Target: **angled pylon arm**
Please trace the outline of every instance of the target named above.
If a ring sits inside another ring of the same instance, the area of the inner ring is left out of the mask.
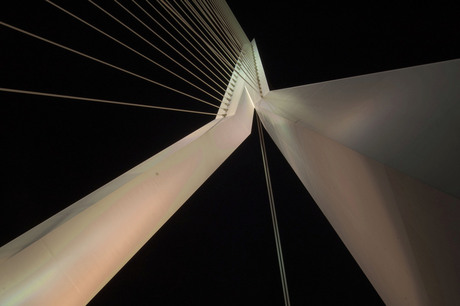
[[[388,305],[456,305],[460,299],[460,226],[460,162],[460,132],[460,59],[438,63],[271,91],[255,107],[266,129],[383,300]]]
[[[235,77],[237,80],[226,115],[217,115],[215,119],[196,131],[97,190],[0,248],[0,305],[30,304],[37,305],[82,305],[87,303],[155,233],[249,135],[251,131],[254,107],[250,97],[242,79]]]

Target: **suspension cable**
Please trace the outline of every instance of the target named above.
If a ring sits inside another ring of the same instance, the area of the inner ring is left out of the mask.
[[[212,46],[212,44],[208,43],[208,38],[204,35],[200,35],[195,29],[195,28],[191,25],[195,23],[190,19],[191,23],[187,21],[185,17],[187,15],[182,7],[178,6],[179,10],[181,10],[184,14],[184,15],[179,12],[172,4],[167,2],[163,0],[160,0],[160,3],[164,4],[173,14],[177,16],[178,19],[182,21],[182,23],[186,25],[204,44],[213,53],[216,58],[218,58],[228,72],[231,73],[233,68],[232,63],[227,60],[219,51]]]
[[[220,68],[215,65],[216,64],[220,66],[216,59],[209,54],[206,49],[205,51],[208,56],[204,55],[173,23],[171,23],[165,15],[160,12],[160,10],[153,5],[147,0],[146,3],[158,13],[177,33],[203,58],[211,65],[213,69],[219,73],[226,81],[232,76],[222,69],[218,69]],[[167,10],[160,1],[159,3],[168,14],[173,18],[176,23],[180,25],[189,36],[200,46],[200,45],[192,35],[183,27],[181,23],[179,23],[172,13]],[[215,63],[210,60],[212,59]],[[227,84],[224,82],[225,86]]]
[[[188,69],[186,69],[181,63],[181,67],[191,74],[207,86],[217,93],[219,94],[223,93],[221,91],[225,91],[225,88],[222,87],[206,74],[191,60],[183,54],[172,45],[160,35],[145,23],[131,11],[120,3],[119,1],[113,0],[121,7],[130,15],[140,23],[169,47],[173,50],[190,64],[204,75],[205,75],[217,86],[222,90],[220,91],[216,89],[204,80],[194,73]]]
[[[226,35],[219,26],[216,22],[212,15],[208,10],[206,6],[200,1],[192,0],[195,4],[196,6],[204,17],[207,20],[210,27],[215,29],[214,31],[217,35],[218,38],[223,41],[228,48],[231,48],[238,56],[239,50],[239,49],[234,47],[227,39]]]
[[[128,74],[144,80],[159,86],[183,95],[205,104],[212,106],[216,108],[220,109],[220,107],[213,104],[202,99],[189,94],[171,87],[145,77],[125,69],[109,63],[84,53],[63,45],[50,40],[40,36],[19,28],[0,21],[0,25],[2,25],[16,31],[29,36],[50,44],[71,52],[73,53],[92,60],[107,66]]]
[[[178,12],[165,1],[159,0],[158,2],[163,8],[180,26],[193,40],[198,46],[203,45],[195,37],[195,36],[199,37],[196,32],[195,35],[191,34],[187,27],[190,28],[190,26],[182,16],[180,16]],[[232,71],[222,63],[222,60],[218,56],[214,56],[206,49],[208,48],[201,47],[204,52],[208,55],[208,57],[212,59],[220,69],[218,70],[226,73],[228,78],[230,78]],[[206,47],[208,45],[205,43]],[[212,49],[210,48],[210,49],[212,53]]]
[[[146,108],[164,110],[181,112],[194,113],[198,114],[216,116],[215,113],[206,112],[175,108],[156,106],[141,104],[131,103],[122,101],[118,101],[103,99],[82,97],[69,95],[57,94],[42,92],[24,90],[18,89],[4,88],[0,88],[0,91],[4,92],[24,94],[51,97],[56,98],[60,98],[84,101],[89,101],[94,102],[111,104],[129,106]]]
[[[238,54],[233,54],[225,45],[221,43],[219,37],[215,33],[215,32],[207,22],[203,18],[193,6],[189,1],[181,0],[184,5],[195,19],[209,35],[205,35],[203,31],[197,27],[202,34],[208,38],[208,42],[216,46],[216,51],[219,47],[221,53],[225,54],[229,58],[230,58],[233,64],[237,60],[236,55]],[[192,20],[190,16],[188,17]]]
[[[280,236],[277,220],[274,199],[269,170],[265,144],[264,139],[262,125],[259,118],[256,113],[256,118],[259,136],[259,138],[262,154],[262,158],[264,169],[269,200],[270,208],[272,219],[272,223],[274,231],[276,248],[277,252],[279,266],[284,299],[285,305],[290,306],[290,302],[287,282],[282,251]]]
[[[194,1],[199,11],[207,18],[208,22],[207,23],[194,7],[187,1],[181,0],[189,9],[195,17],[203,27],[211,36],[217,45],[232,59],[233,63],[237,63],[239,59],[238,56],[240,51],[237,52],[231,48],[229,48],[221,38],[216,33],[217,28],[212,26],[212,22],[204,11],[200,4]],[[252,78],[257,83],[254,77],[254,72],[251,71],[251,67],[244,60],[240,60],[241,68],[247,72],[249,78]]]
[[[156,46],[121,21],[99,5],[91,0],[87,1],[92,4],[107,15],[124,27],[132,33],[154,48],[156,50],[172,61],[186,71],[201,81],[206,84],[207,83],[180,63]],[[220,103],[220,98],[217,97],[207,92],[197,85],[193,83],[173,72],[163,66],[163,70],[164,69],[197,89],[207,94]],[[115,0],[113,1],[122,6],[118,1]]]
[[[226,85],[226,82],[223,82],[217,74],[200,60],[196,55],[192,52],[169,31],[157,20],[148,12],[140,5],[134,0],[130,0],[141,10],[152,20],[176,42],[190,54],[196,60],[203,66],[213,75],[224,85]],[[198,68],[203,74],[208,76],[209,79],[215,83],[214,79],[209,76]],[[220,89],[221,88],[217,83],[215,84],[218,85]],[[196,66],[195,64],[192,65]]]
[[[186,1],[182,0],[183,3],[187,5],[188,9],[192,12],[192,14],[205,29],[207,29],[208,33],[212,33],[215,35],[213,30],[210,27],[202,18],[194,8]],[[232,55],[232,54],[228,48],[224,47],[222,41],[218,38],[216,39],[220,40],[218,42],[215,38],[214,40],[217,44],[221,46],[221,50],[222,50],[229,56],[232,61],[233,62],[229,62],[229,64],[236,65],[238,65],[238,59]],[[244,62],[241,59],[239,67],[246,72],[248,78],[255,82],[252,83],[257,87],[256,82],[252,74],[251,73],[250,69],[248,69]],[[209,40],[208,38],[209,43],[213,43]],[[204,34],[201,30],[200,33]]]

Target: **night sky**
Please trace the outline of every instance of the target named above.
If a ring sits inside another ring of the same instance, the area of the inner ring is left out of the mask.
[[[254,125],[252,134],[235,152],[92,301],[91,305],[283,305],[283,298],[257,132]],[[1,246],[211,120],[211,117],[120,106],[0,93],[2,154],[2,213],[0,217]],[[384,3],[368,3],[364,6],[323,4],[294,1],[229,1],[227,1],[250,39],[256,39],[270,88],[275,89],[458,58],[460,54],[457,37],[460,23],[452,8],[390,6]],[[382,305],[380,298],[292,170],[269,138],[265,134],[291,301],[292,305]],[[0,26],[0,87],[42,91],[208,111],[213,109],[64,51],[4,28]],[[66,16],[47,3],[24,5],[0,4],[0,20],[62,43],[164,82],[177,82],[139,58]],[[131,34],[113,24],[87,3],[61,4],[148,53],[148,46],[134,39]],[[114,4],[103,4],[116,11]]]

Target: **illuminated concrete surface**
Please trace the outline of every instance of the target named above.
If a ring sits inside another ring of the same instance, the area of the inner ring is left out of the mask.
[[[387,305],[453,305],[460,300],[460,227],[460,213],[458,157],[460,153],[459,137],[460,125],[460,89],[457,84],[460,77],[460,61],[457,60],[308,85],[269,92],[256,107],[266,129]]]
[[[460,164],[457,159],[460,148],[460,102],[460,88],[458,84],[460,77],[460,59],[378,73],[271,91],[266,98],[277,112],[301,125],[378,161],[397,169],[453,196],[460,197]]]
[[[245,139],[250,134],[254,108],[248,91],[240,77],[237,81],[229,110],[226,117],[219,116],[211,122],[104,186],[2,247],[0,251],[0,305],[30,304],[39,305],[82,305],[87,303],[178,209]]]
[[[389,305],[433,305],[454,304],[460,299],[459,230],[460,164],[457,160],[460,152],[460,102],[460,60],[452,61],[397,70],[273,91],[269,91],[256,45],[253,41],[246,56],[252,55],[258,72],[259,92],[248,86],[233,71],[233,76],[237,81],[227,113],[221,109],[213,121],[4,246],[0,250],[0,304],[86,304],[190,196],[250,133],[254,103],[266,128],[382,298]],[[265,99],[260,101],[259,90]]]

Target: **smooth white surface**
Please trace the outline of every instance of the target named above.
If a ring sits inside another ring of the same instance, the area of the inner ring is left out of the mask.
[[[453,193],[458,185],[443,184],[457,178],[460,152],[458,142],[460,115],[458,77],[460,60],[441,63],[286,89],[270,93],[255,107],[266,129],[386,304],[391,305],[456,305],[460,299],[460,204],[460,199],[432,187],[439,184]],[[418,173],[429,185],[416,178]],[[447,145],[436,147],[440,143]],[[421,157],[425,162],[419,163]]]
[[[265,98],[277,112],[289,119],[338,142],[360,153],[401,171],[447,193],[460,198],[460,100],[460,59],[383,72],[272,91]]]

